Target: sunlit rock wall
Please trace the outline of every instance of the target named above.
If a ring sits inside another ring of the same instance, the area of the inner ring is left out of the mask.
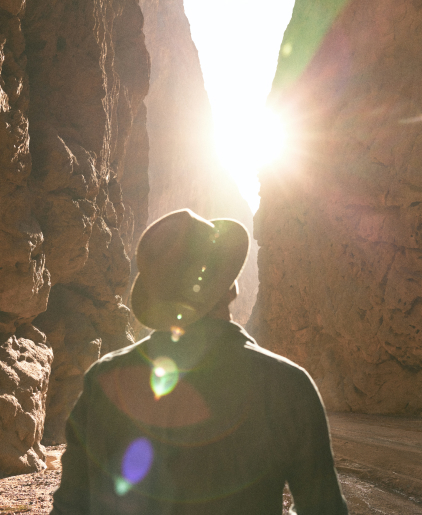
[[[64,422],[81,389],[83,371],[102,354],[132,342],[127,308],[121,300],[128,285],[133,244],[145,227],[148,195],[146,113],[143,101],[148,89],[149,57],[144,44],[142,12],[135,0],[90,1],[0,0],[0,247],[0,416],[0,472],[10,474],[43,468],[42,436],[46,408],[45,439],[48,443],[64,441]]]
[[[312,19],[327,18],[327,8],[336,2],[297,0],[291,23],[282,44],[277,75],[269,102],[286,120],[290,137],[282,161],[261,173],[261,207],[256,217],[255,235],[258,239],[260,289],[249,327],[261,343],[305,366],[315,379],[329,409],[392,414],[421,414],[422,408],[422,139],[421,131],[422,79],[422,2],[397,0],[355,0],[344,5],[302,70],[297,56],[306,56],[306,46],[312,38]]]
[[[190,27],[183,8],[183,0],[139,0],[145,19],[145,29],[146,45],[151,57],[151,73],[150,90],[146,99],[147,111],[147,125],[150,144],[150,157],[149,176],[151,189],[149,199],[149,222],[173,210],[188,207],[205,218],[217,218],[228,217],[238,219],[246,225],[252,234],[252,214],[246,202],[240,195],[235,185],[218,163],[214,152],[212,140],[212,119],[210,106],[204,83],[197,50],[191,38]],[[233,305],[234,320],[244,324],[248,319],[255,301],[257,289],[257,246],[254,240],[249,260],[240,282],[240,295]]]

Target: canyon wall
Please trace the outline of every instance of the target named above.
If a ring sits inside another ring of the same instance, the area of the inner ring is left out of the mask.
[[[0,0],[0,378],[0,476],[43,469],[43,448],[40,444],[46,409],[45,441],[50,444],[64,441],[64,422],[81,389],[83,373],[100,355],[133,342],[129,321],[129,311],[121,299],[128,287],[133,246],[146,224],[148,185],[148,141],[146,131],[146,112],[143,100],[147,93],[149,77],[149,57],[144,44],[142,12],[135,0],[88,1],[18,0]]]
[[[328,409],[374,413],[420,415],[422,408],[422,148],[421,86],[422,1],[401,0],[337,2],[336,10],[329,12],[334,2],[297,0],[291,21],[282,43],[277,74],[268,103],[285,119],[288,130],[286,147],[282,159],[261,172],[261,206],[255,218],[255,232],[259,245],[259,294],[248,328],[263,345],[290,358],[308,369],[318,385]],[[333,15],[323,34],[313,35],[313,21]]]
[[[153,221],[170,211],[188,207],[207,219],[228,217],[237,219],[246,225],[252,237],[253,227],[252,213],[246,202],[240,195],[236,186],[218,162],[213,145],[213,130],[211,109],[205,87],[197,50],[191,38],[190,26],[183,9],[183,0],[139,0],[145,19],[144,29],[147,48],[151,57],[151,74],[149,94],[146,99],[147,111],[147,126],[150,143],[149,166],[150,187],[149,204],[149,222]],[[247,322],[255,301],[258,284],[257,277],[257,242],[252,239],[250,257],[240,280],[240,295],[233,305],[233,315],[235,320],[243,324]]]

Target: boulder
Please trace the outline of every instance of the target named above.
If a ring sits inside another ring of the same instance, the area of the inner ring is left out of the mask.
[[[0,343],[0,478],[8,475],[33,472],[45,469],[45,449],[40,443],[43,434],[47,391],[53,354],[51,350],[45,343],[45,336],[31,325],[21,325],[19,333],[24,336],[13,335]]]

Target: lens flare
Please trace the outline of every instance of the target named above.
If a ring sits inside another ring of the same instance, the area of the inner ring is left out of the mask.
[[[115,481],[115,491],[117,495],[122,496],[126,494],[132,487],[133,485],[122,477],[118,477]]]
[[[293,49],[292,45],[293,44],[287,43],[283,45],[281,51],[282,55],[286,57],[290,55],[291,54]]]
[[[134,484],[138,483],[144,479],[150,470],[153,460],[153,456],[154,454],[152,445],[148,439],[144,438],[139,438],[132,442],[125,451],[122,461],[121,468],[121,474],[123,475],[115,480],[115,490],[118,495],[124,495],[131,489]]]
[[[150,382],[151,389],[154,393],[157,400],[161,397],[170,393],[174,390],[179,378],[179,374],[178,367],[172,359],[167,357],[160,357],[153,361],[153,367],[151,371]]]
[[[161,367],[156,367],[155,369],[155,373],[157,377],[162,378],[166,373],[165,369]]]
[[[174,342],[178,342],[181,336],[183,336],[185,332],[182,328],[176,326],[172,326],[171,329],[171,335],[172,333],[171,340]]]

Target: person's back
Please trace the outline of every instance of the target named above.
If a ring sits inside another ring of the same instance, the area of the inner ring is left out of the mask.
[[[229,321],[227,306],[234,294],[231,288],[219,306],[209,307],[208,314],[182,328],[157,331],[140,343],[105,356],[86,373],[84,390],[67,423],[68,448],[63,457],[63,474],[61,486],[54,496],[53,514],[144,514],[153,515],[281,515],[283,507],[283,487],[287,480],[293,494],[298,515],[346,515],[347,509],[340,491],[334,467],[324,409],[314,384],[305,371],[293,363],[262,348],[238,325]]]

